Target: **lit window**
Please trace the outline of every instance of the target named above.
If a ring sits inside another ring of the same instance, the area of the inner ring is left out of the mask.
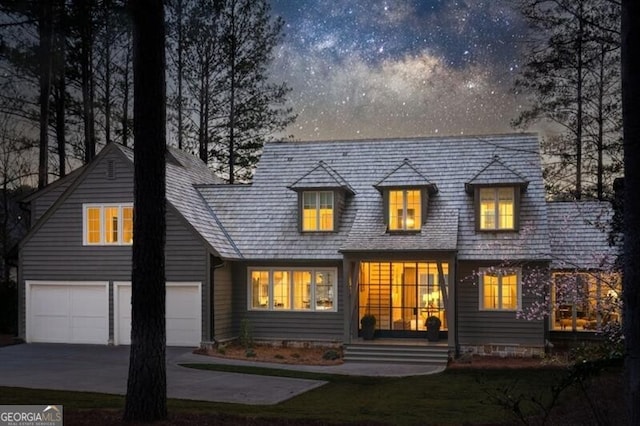
[[[302,224],[302,231],[333,231],[334,217],[334,195],[332,191],[309,191],[303,192],[302,209],[303,207]]]
[[[306,309],[306,310],[310,309],[311,299],[311,271],[293,271],[293,282],[294,304],[293,308],[299,310]]]
[[[520,270],[489,270],[485,269],[480,271],[480,308],[483,310],[517,310],[520,305],[520,282],[519,278]]]
[[[269,271],[252,271],[251,274],[250,286],[251,302],[251,307],[255,309],[266,309],[269,305]]]
[[[285,269],[279,268],[277,269],[257,269],[249,271],[249,309],[311,311],[336,311],[337,269],[289,268]]]
[[[105,236],[105,243],[111,244],[118,243],[119,237],[119,229],[118,225],[119,209],[118,207],[105,207],[104,210]]]
[[[86,208],[86,242],[89,244],[99,244],[101,241],[101,222],[100,217],[101,213],[101,209],[97,207]]]
[[[133,207],[123,207],[122,211],[123,221],[123,243],[128,244],[132,244],[133,240]]]
[[[498,188],[480,188],[479,191],[479,216],[480,224],[479,228],[482,230],[511,230],[515,229],[515,189],[512,187],[500,187]]]
[[[419,230],[421,226],[421,190],[393,190],[389,192],[389,230]]]
[[[289,271],[273,271],[273,289],[274,309],[290,309],[290,289],[291,285],[289,279]]]
[[[593,272],[562,272],[553,274],[551,329],[561,331],[597,331],[608,324],[621,322],[621,310],[621,281],[618,273]]]
[[[128,245],[132,244],[133,236],[133,207],[130,205],[83,205],[83,212],[84,232],[83,245]]]

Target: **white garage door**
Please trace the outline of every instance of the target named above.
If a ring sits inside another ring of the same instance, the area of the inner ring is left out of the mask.
[[[108,282],[54,282],[26,281],[26,298],[27,342],[107,344],[109,336],[108,329]]]
[[[168,282],[166,286],[166,332],[167,346],[199,346],[201,341],[201,283],[184,283]],[[131,324],[131,283],[114,283],[115,304],[114,316],[115,320],[115,344],[130,344]]]

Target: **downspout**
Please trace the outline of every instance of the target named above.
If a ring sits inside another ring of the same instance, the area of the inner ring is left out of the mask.
[[[459,262],[456,251],[454,255],[454,277],[453,281],[454,291],[454,344],[455,358],[460,358],[459,331],[459,327],[458,312],[459,314],[458,302],[459,298],[458,293],[458,278]]]
[[[215,343],[215,333],[214,304],[214,296],[215,270],[224,267],[227,263],[222,259],[214,255],[210,254],[210,290],[211,294],[210,301],[210,340]]]

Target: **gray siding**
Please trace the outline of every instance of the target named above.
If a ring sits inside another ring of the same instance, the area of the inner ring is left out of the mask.
[[[544,341],[544,322],[521,319],[516,319],[516,312],[503,312],[483,311],[479,310],[479,286],[478,277],[474,274],[480,267],[497,266],[496,263],[492,264],[473,262],[460,262],[457,269],[458,325],[459,345],[505,344],[543,347]],[[525,290],[522,297],[523,307],[532,304],[533,299]],[[523,281],[530,272],[532,265],[522,267]],[[534,266],[545,267],[543,263]]]
[[[20,252],[21,275],[20,324],[23,335],[25,328],[25,315],[24,284],[26,280],[75,281],[110,281],[110,290],[114,281],[131,281],[131,246],[83,246],[83,203],[133,203],[133,167],[119,151],[113,150],[100,159],[74,190],[23,245]],[[196,281],[202,283],[202,327],[203,337],[209,334],[207,267],[207,249],[172,208],[167,208],[166,281]],[[107,163],[114,159],[115,179],[107,179]],[[110,336],[113,336],[113,292],[110,291]]]
[[[72,176],[68,176],[51,184],[51,186],[45,189],[42,194],[33,199],[30,204],[31,224],[32,227],[55,202],[70,185],[74,182],[77,177],[77,172]]]
[[[280,262],[276,263],[262,262],[253,264],[239,263],[233,266],[234,286],[233,300],[234,306],[234,332],[238,333],[242,319],[249,320],[253,333],[253,337],[257,339],[327,341],[343,341],[344,336],[345,296],[342,267],[341,263],[324,263],[299,261],[288,263]],[[337,267],[338,308],[337,312],[263,311],[248,310],[248,296],[247,267],[275,267],[277,266],[288,267]]]
[[[213,311],[214,318],[213,322],[214,326],[214,338],[217,340],[224,340],[234,337],[233,328],[233,319],[232,302],[233,294],[232,267],[226,262],[224,266],[215,270],[212,285],[214,313]]]

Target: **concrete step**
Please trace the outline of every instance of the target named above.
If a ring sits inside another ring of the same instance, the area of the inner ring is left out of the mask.
[[[344,356],[344,360],[348,362],[392,363],[399,364],[426,364],[431,365],[446,366],[448,359],[448,347],[445,345],[434,345],[430,346],[426,345],[390,344],[379,344],[356,343],[345,346]]]

